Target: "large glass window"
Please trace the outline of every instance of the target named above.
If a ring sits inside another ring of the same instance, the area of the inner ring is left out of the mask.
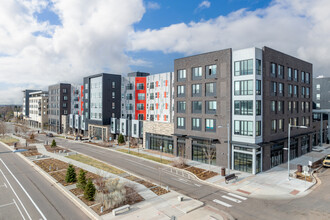
[[[253,121],[243,121],[235,120],[234,123],[234,134],[236,135],[253,136]]]
[[[144,110],[144,104],[140,103],[138,103],[137,106],[137,110]]]
[[[207,114],[216,114],[217,106],[217,105],[216,101],[206,101],[206,105],[205,112]]]
[[[201,119],[199,118],[192,118],[192,128],[190,129],[200,131],[201,129]]]
[[[192,68],[192,78],[193,80],[197,79],[201,79],[202,75],[202,67],[196,67]]]
[[[192,113],[202,113],[202,102],[200,101],[192,101]]]
[[[239,170],[245,172],[252,173],[252,167],[253,161],[252,156],[251,154],[247,154],[238,152],[234,152],[234,168],[235,170]]]
[[[144,84],[142,83],[137,83],[137,90],[144,90]]]
[[[150,100],[154,100],[154,93],[150,93]]]
[[[208,164],[210,160],[210,164],[215,165],[216,163],[216,148],[211,143],[207,141],[197,140],[193,140],[192,145],[192,160]]]
[[[253,74],[253,60],[252,59],[248,60],[236,61],[234,65],[235,70],[234,71],[235,76],[244,75],[249,75]]]
[[[133,90],[133,86],[134,87],[132,83],[128,83],[126,87],[127,90]]]
[[[178,71],[178,81],[184,81],[186,78],[186,70],[185,69],[181,69],[179,70]]]
[[[271,101],[271,112],[276,112],[276,101]]]
[[[215,132],[216,130],[216,120],[214,119],[206,119],[205,122],[205,131],[208,132]]]
[[[177,120],[177,128],[180,129],[185,129],[185,118],[183,117],[178,117]]]
[[[149,148],[153,150],[161,151],[161,152],[173,154],[173,139],[171,136],[159,135],[151,134],[147,133],[147,136],[150,136],[150,143]]]
[[[185,86],[183,85],[179,85],[181,86],[177,86],[177,96],[180,97],[185,97]]]
[[[256,80],[256,95],[261,95],[261,80]]]
[[[262,60],[256,59],[256,73],[257,75],[261,75],[262,68],[261,61]]]
[[[217,71],[217,66],[215,65],[209,65],[207,66],[206,67],[206,72],[205,70],[206,74],[206,78],[212,78],[216,77]]]
[[[257,100],[256,103],[256,115],[261,115],[261,100]]]
[[[253,115],[253,101],[235,101],[234,104],[234,114],[237,115]]]
[[[271,167],[274,167],[279,165],[283,163],[283,151],[284,145],[282,144],[276,144],[272,146],[271,155]]]
[[[201,84],[193,84],[192,87],[192,96],[195,97],[200,97],[201,95]]]
[[[180,113],[185,113],[186,111],[186,101],[178,101],[177,104],[177,112]]]
[[[94,77],[96,78],[91,78],[90,82],[91,86],[90,93],[90,119],[93,120],[102,120],[102,77]]]
[[[154,89],[154,82],[151,82],[150,85],[150,89]]]
[[[205,96],[216,96],[216,83],[206,83],[205,86]]]
[[[138,93],[138,100],[145,100],[145,94],[143,93]]]
[[[253,80],[244,80],[242,81],[235,81],[234,84],[235,89],[234,94],[237,95],[252,95],[253,93]]]
[[[261,121],[256,121],[256,130],[255,134],[256,136],[260,136],[261,134]]]

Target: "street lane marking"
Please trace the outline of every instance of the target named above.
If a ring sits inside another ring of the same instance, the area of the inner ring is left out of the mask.
[[[24,205],[23,204],[14,190],[7,178],[4,174],[2,170],[0,168],[0,171],[6,180],[10,187],[13,192],[23,208],[27,214],[30,220],[32,220]],[[3,162],[1,158],[0,159],[2,162]]]
[[[201,187],[201,185],[199,184],[193,184],[196,185],[194,186]]]
[[[226,207],[230,207],[229,208],[233,206],[231,205],[216,199],[214,199],[213,202],[217,203]]]
[[[5,205],[0,205],[0,208],[8,206],[14,204],[13,201],[12,203],[4,204]]]
[[[6,184],[5,185],[5,181],[3,185],[0,185],[0,187],[4,187],[8,188]]]
[[[146,168],[151,169],[158,170],[158,169],[148,166],[138,162],[128,159],[124,158],[124,159],[136,164],[140,165],[141,166],[148,167]]]
[[[247,198],[231,193],[228,193],[228,195],[235,197],[242,200],[247,200]]]
[[[28,197],[35,207],[44,220],[48,220],[47,219],[36,204],[24,188],[18,180],[13,174],[11,171],[1,158],[0,159],[1,161],[6,168],[22,189]],[[31,218],[25,208],[15,192],[14,192],[16,196],[20,202],[26,212],[29,217],[30,220]],[[9,185],[11,186],[7,178],[4,176]],[[11,187],[13,191],[14,191],[12,187]]]
[[[194,185],[185,181],[183,181],[179,179],[175,178],[171,178],[171,179],[182,183],[187,185],[194,186]]]
[[[23,219],[24,220],[25,220],[25,218],[17,204],[15,200],[13,198],[14,203],[19,211]]]
[[[222,197],[229,200],[233,201],[237,203],[241,203],[241,201],[237,199],[224,195]]]

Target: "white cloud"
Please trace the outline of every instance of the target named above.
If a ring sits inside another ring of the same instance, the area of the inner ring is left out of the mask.
[[[205,0],[206,1],[202,1],[198,6],[198,9],[205,9],[210,7],[211,5],[211,3],[209,1]]]
[[[29,83],[35,90],[47,85],[65,81],[81,83],[83,76],[100,72],[105,69],[112,73],[121,73],[130,71],[129,67],[130,63],[137,64],[143,64],[142,60],[134,60],[125,54],[129,34],[134,31],[133,24],[140,21],[145,11],[142,0],[127,0],[123,1],[111,0],[53,0],[52,8],[59,17],[62,25],[53,26],[46,22],[38,22],[35,13],[40,12],[50,5],[48,1],[42,0],[7,0],[1,2],[0,15],[0,88],[2,84],[23,85]],[[0,103],[12,103],[15,99],[15,103],[20,103],[21,96],[20,89],[11,90],[10,94],[0,89]],[[47,38],[42,34],[35,36],[36,32],[51,35]],[[16,99],[12,98],[15,94]]]
[[[147,9],[152,9],[157,10],[155,9],[160,9],[160,5],[156,2],[147,2]]]
[[[205,21],[175,24],[159,29],[149,29],[137,32],[131,36],[132,40],[129,50],[136,51],[142,50],[157,51],[162,51],[165,53],[178,52],[188,55],[228,48],[238,49],[256,46],[257,47],[268,46],[313,63],[314,67],[314,75],[325,74],[329,76],[330,63],[328,60],[328,51],[330,51],[330,30],[329,26],[330,20],[330,1],[326,0],[274,0],[267,8],[251,11],[244,9],[239,10],[225,16],[220,16],[216,18]]]

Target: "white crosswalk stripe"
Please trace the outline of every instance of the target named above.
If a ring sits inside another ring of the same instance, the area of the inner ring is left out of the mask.
[[[216,199],[215,199],[212,201],[218,204],[222,205],[226,207],[230,207],[229,208],[233,206],[229,204]]]
[[[237,195],[232,193],[228,193],[228,195],[235,197],[242,200],[246,200],[248,199],[242,196]]]
[[[221,196],[226,199],[237,203],[241,203],[241,201],[235,198],[234,198],[224,195],[225,196]]]

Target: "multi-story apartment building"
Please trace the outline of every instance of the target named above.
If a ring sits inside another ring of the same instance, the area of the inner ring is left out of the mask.
[[[288,134],[288,124],[295,126],[304,126],[308,128],[291,128],[291,143],[290,158],[294,158],[310,151],[312,146],[312,140],[317,135],[317,130],[311,125],[312,115],[312,99],[311,95],[312,89],[312,64],[266,47],[261,49],[253,48],[234,51],[230,49],[207,53],[175,60],[174,95],[175,106],[174,129],[174,154],[183,155],[190,159],[207,163],[210,149],[217,151],[212,158],[212,164],[226,166],[229,159],[231,169],[249,172],[254,174],[271,168],[288,160],[286,151]],[[230,131],[230,150],[228,159],[227,152],[227,123]]]
[[[65,119],[70,113],[71,109],[71,84],[64,83],[60,83],[58,84],[52,85],[48,87],[49,102],[48,109],[48,118],[49,130],[55,132],[60,133],[64,132],[62,124],[62,117],[63,115]]]
[[[28,120],[29,114],[29,95],[30,93],[39,91],[41,90],[25,90],[21,91],[23,92],[23,99],[22,112],[23,118],[24,120]]]
[[[83,92],[84,90],[82,85],[72,85],[71,88],[71,113],[69,117],[69,121],[70,133],[77,134],[83,134],[84,132],[85,131],[81,128],[83,127],[81,122],[82,122],[83,106]]]
[[[89,137],[101,139],[105,141],[109,140],[110,128],[109,130],[111,118],[120,118],[121,108],[121,75],[102,73],[100,74],[93,75],[84,78],[84,91],[83,102],[84,104],[83,109],[84,115],[82,116],[83,124],[88,127],[88,133]]]
[[[313,101],[316,109],[330,109],[330,77],[325,77],[321,76],[313,79]]]
[[[48,92],[44,91],[39,91],[35,92],[31,92],[29,95],[29,126],[36,128],[40,128],[42,130],[48,127]]]

